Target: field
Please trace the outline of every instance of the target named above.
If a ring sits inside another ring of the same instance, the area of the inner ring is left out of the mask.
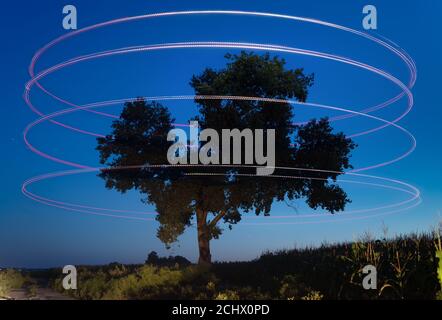
[[[357,299],[441,299],[442,265],[441,239],[435,234],[413,234],[392,239],[373,240],[367,235],[358,241],[331,245],[327,244],[314,248],[304,248],[265,253],[258,259],[247,262],[231,262],[215,263],[210,267],[204,267],[192,264],[182,257],[159,258],[154,252],[150,254],[145,264],[135,265],[126,265],[115,263],[103,266],[78,266],[78,290],[65,291],[62,286],[62,275],[59,269],[51,269],[35,271],[0,270],[0,297],[6,297],[11,290],[21,288],[27,290],[29,298],[41,290],[36,285],[40,283],[74,299],[216,299],[220,300],[259,299],[305,300],[340,299],[348,300]],[[377,289],[365,290],[362,285],[365,275],[361,270],[367,265],[373,265],[377,271]]]
[[[306,248],[264,253],[260,258],[249,262],[236,262],[214,263],[210,268],[188,264],[184,258],[158,258],[153,252],[145,265],[124,265],[116,263],[105,266],[84,266],[78,268],[78,290],[69,291],[72,297],[79,299],[282,299],[298,300],[345,299],[441,299],[442,261],[436,258],[441,256],[440,239],[429,234],[414,234],[393,239],[373,240],[368,236],[356,242],[331,245],[325,244],[318,248]],[[368,264],[375,266],[377,270],[377,290],[365,290],[361,284],[366,275],[361,271]],[[62,292],[61,277],[56,277],[51,280],[53,287]]]

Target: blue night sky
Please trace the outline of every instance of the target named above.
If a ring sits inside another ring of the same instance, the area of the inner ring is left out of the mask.
[[[26,125],[37,118],[22,99],[24,85],[29,79],[27,69],[34,52],[53,39],[67,32],[62,27],[62,7],[71,3],[78,9],[78,28],[117,18],[157,12],[188,10],[236,10],[270,12],[315,18],[362,30],[362,7],[367,4],[375,4],[378,11],[378,29],[373,35],[387,37],[409,53],[416,63],[418,71],[417,83],[412,90],[415,101],[414,110],[399,123],[416,136],[418,148],[411,156],[395,164],[363,173],[401,180],[416,186],[422,193],[423,203],[416,208],[392,215],[349,221],[336,217],[333,223],[252,225],[247,222],[284,222],[321,220],[248,218],[211,244],[214,260],[246,260],[258,257],[264,251],[353,239],[367,230],[380,237],[383,222],[392,234],[428,230],[437,223],[442,206],[441,133],[440,83],[442,47],[439,22],[442,6],[441,1],[334,1],[215,1],[96,1],[78,0],[74,1],[16,1],[3,4],[1,11],[2,64],[1,73],[1,134],[2,154],[0,161],[2,179],[0,197],[0,267],[45,267],[72,264],[98,264],[116,261],[127,263],[142,263],[149,252],[155,250],[161,255],[180,254],[194,261],[197,257],[196,229],[191,227],[169,251],[156,237],[157,222],[111,218],[73,212],[43,205],[25,197],[21,192],[22,181],[38,175],[73,168],[52,162],[31,152],[23,143],[22,132]],[[342,55],[383,69],[407,84],[407,69],[398,57],[366,40],[317,25],[259,17],[201,15],[169,17],[112,26],[75,37],[49,50],[35,67],[38,72],[58,63],[83,54],[129,46],[186,41],[228,41],[278,44]],[[200,73],[205,67],[221,68],[225,63],[224,54],[240,52],[232,49],[178,49],[114,56],[78,64],[59,71],[42,80],[42,84],[57,95],[78,104],[138,96],[185,95],[193,93],[188,83],[192,75]],[[358,110],[378,104],[398,94],[398,87],[370,72],[338,63],[310,57],[279,53],[291,68],[303,67],[307,73],[315,73],[315,83],[307,101]],[[43,181],[30,186],[30,191],[45,197],[90,206],[132,210],[154,210],[140,202],[140,195],[134,192],[123,195],[104,189],[104,182],[91,173],[87,173]],[[46,122],[34,128],[28,138],[36,147],[51,155],[90,166],[98,166],[95,137],[73,132]],[[351,159],[355,167],[364,167],[394,158],[407,150],[409,142],[403,134],[391,127],[354,140],[359,144]],[[345,183],[344,187],[353,201],[348,210],[383,206],[406,199],[405,195],[391,190]],[[108,133],[111,119],[83,111],[56,119],[67,124],[102,134]],[[335,129],[350,134],[372,128],[380,123],[372,120],[355,118],[333,123]],[[186,122],[197,111],[193,101],[165,102],[178,122]],[[34,88],[31,93],[32,102],[45,113],[50,113],[67,107]],[[292,205],[274,204],[272,216],[314,213],[301,202]],[[314,117],[340,115],[324,110],[295,107],[296,120],[306,120]],[[373,115],[392,120],[407,107],[403,100]],[[116,115],[122,107],[118,105],[99,109]]]

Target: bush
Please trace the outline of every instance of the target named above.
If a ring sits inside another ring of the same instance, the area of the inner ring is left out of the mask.
[[[19,272],[15,270],[11,269],[6,269],[8,270],[4,270],[0,271],[0,297],[6,297],[8,293],[11,289],[17,289],[22,287],[25,283],[27,279]]]

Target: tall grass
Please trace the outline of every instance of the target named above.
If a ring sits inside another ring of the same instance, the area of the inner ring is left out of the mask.
[[[438,268],[437,272],[441,290],[438,292],[437,297],[438,300],[442,300],[442,243],[441,238],[442,222],[440,222],[434,233],[435,237],[435,240],[436,256],[438,260]]]
[[[15,289],[21,288],[25,283],[28,279],[24,276],[23,276],[21,272],[11,269],[7,269],[5,270],[1,270],[0,273],[0,298],[3,297],[7,297],[8,294],[10,290]]]
[[[428,234],[414,234],[407,236],[400,236],[394,239],[375,240],[366,236],[354,242],[323,246],[316,248],[298,249],[266,254],[257,261],[253,267],[262,270],[271,270],[275,274],[291,273],[297,275],[299,281],[320,292],[328,299],[433,299],[439,287],[436,274],[435,253],[432,236]],[[374,265],[377,270],[378,290],[365,290],[362,286],[363,276],[362,269],[369,264]]]

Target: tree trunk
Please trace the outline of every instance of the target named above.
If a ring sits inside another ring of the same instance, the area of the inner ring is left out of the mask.
[[[199,255],[199,259],[198,263],[201,265],[210,265],[211,263],[210,242],[210,238],[209,229],[207,225],[207,213],[197,209],[197,225],[198,237]]]

